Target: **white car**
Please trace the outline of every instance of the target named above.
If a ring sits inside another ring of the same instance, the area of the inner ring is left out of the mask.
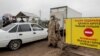
[[[29,23],[13,23],[1,29],[0,30],[0,47],[8,47],[12,50],[16,50],[20,48],[21,44],[22,44],[34,41],[46,38],[48,34],[47,33],[47,29],[42,27],[37,24]]]

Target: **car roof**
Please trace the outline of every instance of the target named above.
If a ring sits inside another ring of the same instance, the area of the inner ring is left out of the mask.
[[[19,22],[20,23],[13,23],[17,25],[20,24],[18,25],[23,24],[36,24],[38,23],[34,23],[24,22],[23,23]]]

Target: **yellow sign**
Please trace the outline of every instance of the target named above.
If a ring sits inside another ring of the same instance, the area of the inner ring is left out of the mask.
[[[66,31],[66,43],[74,45],[82,46],[92,48],[100,49],[100,18],[69,18],[71,19],[66,19],[65,21],[66,25],[65,23]]]

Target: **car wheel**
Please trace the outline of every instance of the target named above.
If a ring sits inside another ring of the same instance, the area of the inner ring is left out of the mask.
[[[14,40],[10,41],[10,42],[8,46],[9,49],[13,51],[19,49],[21,45],[22,44],[20,40]]]

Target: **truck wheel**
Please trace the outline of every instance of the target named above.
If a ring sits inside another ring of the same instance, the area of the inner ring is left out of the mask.
[[[10,42],[8,46],[9,49],[13,51],[19,49],[22,43],[20,40],[14,40],[10,41]]]

